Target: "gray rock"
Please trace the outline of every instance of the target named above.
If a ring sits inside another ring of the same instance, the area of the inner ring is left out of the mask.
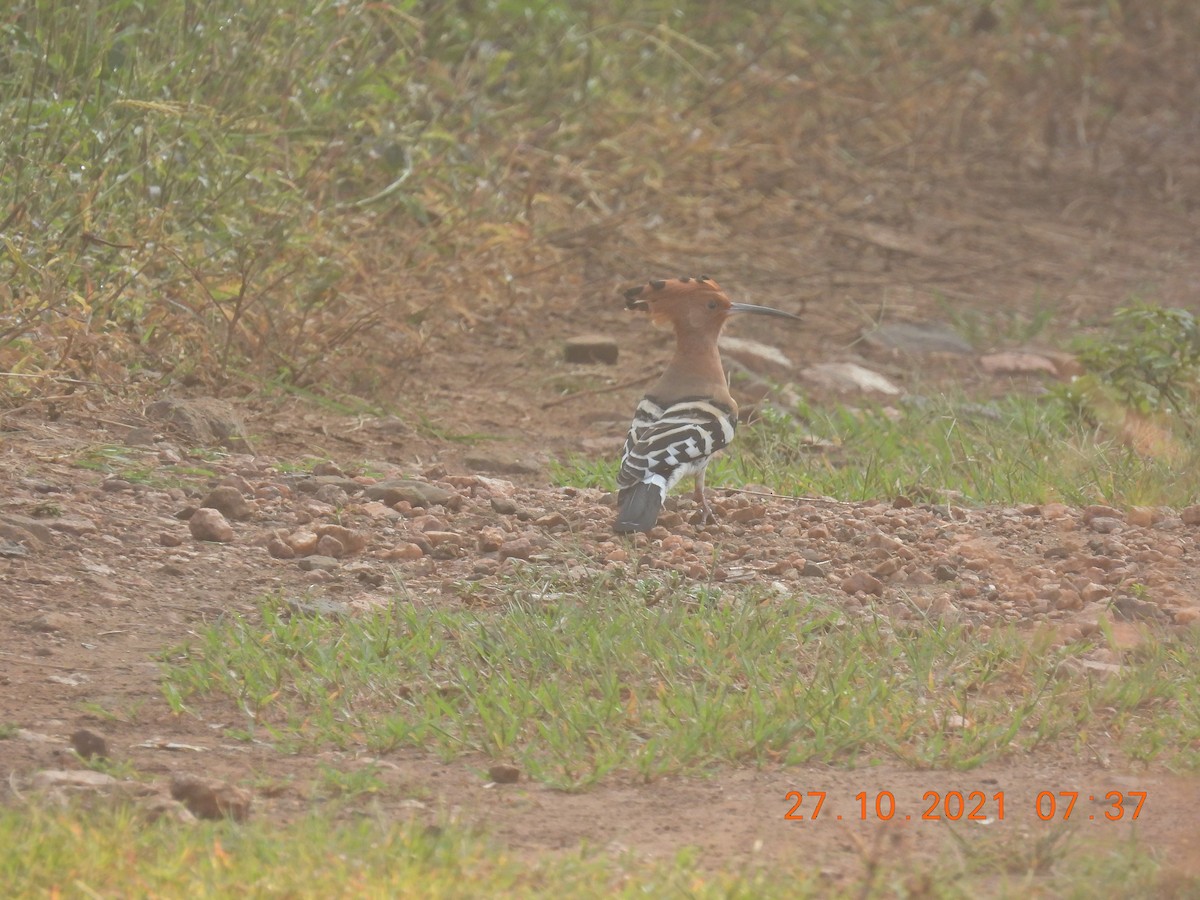
[[[19,558],[27,556],[29,552],[22,544],[13,541],[6,538],[0,538],[0,558]]]
[[[349,496],[345,490],[338,486],[333,484],[320,485],[314,496],[319,501],[335,507],[340,507],[345,505],[349,501]]]
[[[50,543],[53,539],[53,532],[45,523],[37,519],[17,514],[8,513],[0,517],[0,536],[10,540],[22,543],[29,547],[38,543]]]
[[[1121,530],[1123,523],[1121,519],[1105,516],[1096,516],[1088,521],[1088,526],[1091,530],[1101,534],[1109,534]]]
[[[57,493],[64,493],[64,488],[45,481],[35,478],[27,478],[23,477],[18,479],[18,483],[21,487],[40,494]]]
[[[801,577],[810,578],[818,578],[823,579],[828,577],[829,567],[829,563],[823,563],[811,560],[805,560],[804,567],[799,573]]]
[[[143,426],[129,428],[124,437],[124,442],[126,446],[135,447],[153,447],[159,437],[154,429]]]
[[[901,395],[902,390],[885,377],[865,367],[852,363],[823,363],[807,367],[801,372],[801,376],[808,381],[827,390],[842,392],[872,392],[890,396]]]
[[[312,555],[300,559],[297,564],[302,571],[330,571],[338,568],[339,564],[338,560],[330,556]]]
[[[423,507],[448,503],[456,496],[454,491],[426,482],[408,479],[389,479],[366,488],[365,494],[368,499],[378,500],[390,506],[402,501],[408,501],[412,506]]]
[[[934,570],[934,576],[938,581],[945,582],[955,581],[958,577],[957,569],[952,565],[945,563],[939,563]]]
[[[55,744],[59,743],[58,739],[47,734],[19,728],[16,733],[16,739],[30,743],[47,744]]]
[[[758,375],[784,376],[790,373],[794,367],[793,362],[777,348],[754,340],[728,335],[722,335],[719,340],[719,347],[723,355],[730,357]]]
[[[176,432],[189,443],[202,446],[221,445],[233,450],[252,452],[250,442],[241,419],[230,406],[213,398],[184,399],[176,398],[164,398],[148,405],[145,410],[146,417]]]
[[[317,556],[322,557],[331,557],[335,559],[340,559],[346,555],[346,550],[342,542],[335,537],[327,534],[320,537],[317,546]]]
[[[381,587],[388,579],[387,575],[376,569],[368,562],[352,562],[344,568],[347,574],[353,575],[358,581],[372,587]]]
[[[982,355],[979,360],[980,367],[985,373],[995,375],[1031,375],[1048,374],[1053,376],[1059,374],[1055,363],[1041,354],[1025,351],[1004,351]]]
[[[401,418],[394,416],[386,416],[371,421],[369,425],[378,431],[393,438],[397,438],[411,436],[414,432],[413,428]]]
[[[1129,596],[1123,596],[1115,599],[1112,605],[1116,617],[1127,621],[1148,620],[1152,621],[1163,618],[1164,613],[1156,604]]]
[[[49,525],[53,530],[74,536],[78,536],[98,532],[98,527],[92,520],[81,516],[62,516],[49,520]]]
[[[288,611],[295,615],[310,616],[331,619],[346,619],[353,613],[349,604],[322,598],[296,599],[292,598],[285,601]]]
[[[88,769],[82,770],[43,770],[36,773],[33,777],[33,786],[37,789],[44,790],[55,787],[99,788],[113,786],[118,783],[116,778],[105,773]]]
[[[871,349],[887,351],[894,350],[909,353],[922,353],[937,352],[967,354],[973,353],[973,347],[951,327],[942,323],[920,322],[896,322],[882,325],[862,334],[862,342]]]
[[[46,612],[39,616],[31,623],[31,627],[36,631],[46,633],[54,633],[68,628],[71,624],[71,619],[64,614],[51,611],[52,612]]]
[[[363,491],[363,485],[346,476],[328,475],[317,475],[312,477],[304,478],[295,483],[296,490],[305,493],[319,493],[323,488],[334,487],[343,491],[347,494],[355,494]]]
[[[473,470],[503,474],[536,474],[541,471],[541,467],[535,462],[530,460],[511,457],[504,458],[480,453],[466,455],[463,460],[464,465]]]

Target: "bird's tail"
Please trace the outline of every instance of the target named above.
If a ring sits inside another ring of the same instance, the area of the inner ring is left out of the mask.
[[[654,484],[642,482],[621,490],[618,495],[618,515],[613,529],[618,533],[626,533],[649,530],[654,527],[663,504],[663,493],[661,488]]]

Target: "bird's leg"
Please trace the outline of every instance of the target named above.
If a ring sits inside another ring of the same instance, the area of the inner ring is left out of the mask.
[[[702,526],[715,523],[715,517],[711,508],[706,499],[704,489],[704,482],[705,472],[702,468],[695,478],[695,489],[694,498],[700,509],[699,515],[695,524]]]

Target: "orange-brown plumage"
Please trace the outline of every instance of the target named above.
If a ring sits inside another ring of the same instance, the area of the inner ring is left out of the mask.
[[[624,292],[627,308],[649,312],[652,322],[672,326],[676,339],[675,353],[663,374],[639,404],[623,451],[619,481],[617,532],[647,530],[654,525],[666,494],[682,477],[696,476],[696,501],[700,505],[702,523],[711,520],[711,511],[704,497],[704,471],[712,455],[732,441],[737,419],[737,406],[729,392],[718,349],[718,339],[726,321],[735,313],[746,312],[792,318],[798,317],[770,308],[733,303],[714,280],[704,277],[657,280]]]

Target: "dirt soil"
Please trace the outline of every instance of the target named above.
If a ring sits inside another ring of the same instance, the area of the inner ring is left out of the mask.
[[[342,415],[296,401],[254,397],[209,401],[178,388],[179,405],[155,408],[93,387],[3,413],[0,430],[0,720],[21,730],[0,744],[5,803],[30,799],[37,771],[82,768],[67,748],[81,727],[103,734],[112,757],[165,784],[175,774],[208,774],[254,790],[254,817],[288,819],[313,805],[317,762],[349,770],[375,761],[396,791],[367,801],[388,815],[474,823],[521,853],[616,847],[661,859],[694,844],[706,866],[815,862],[831,880],[853,876],[885,855],[955,853],[951,828],[967,841],[1001,825],[919,821],[926,791],[1006,792],[1006,826],[1036,841],[1058,825],[1038,822],[1032,804],[1040,791],[1148,791],[1148,802],[1137,824],[1108,822],[1092,803],[1073,838],[1098,847],[1133,831],[1171,867],[1200,876],[1200,781],[1154,766],[1136,769],[1101,747],[1083,756],[1017,758],[966,772],[914,771],[897,766],[848,771],[819,766],[718,772],[709,777],[633,784],[619,778],[573,795],[529,783],[490,785],[484,758],[445,763],[417,753],[291,755],[222,737],[241,715],[230,705],[199,717],[171,715],[160,691],[156,654],[231,612],[249,612],[264,593],[361,610],[391,599],[394,569],[420,603],[460,603],[454,584],[488,579],[512,566],[618,570],[673,569],[690,579],[762,583],[907,620],[944,619],[992,627],[1054,628],[1062,640],[1093,632],[1101,615],[1116,616],[1119,641],[1133,648],[1153,629],[1191,628],[1200,620],[1200,558],[1192,497],[1169,509],[975,508],[927,498],[859,504],[716,491],[717,525],[701,530],[689,523],[690,501],[681,499],[650,535],[624,541],[610,534],[611,500],[598,491],[554,488],[546,464],[569,454],[615,455],[636,399],[669,355],[669,339],[622,310],[617,289],[642,280],[690,272],[613,268],[563,279],[534,313],[513,308],[433,341],[396,409],[420,410],[425,419]],[[1148,285],[1163,304],[1193,305],[1200,279],[1197,214],[1161,205],[1152,195],[1081,188],[1068,172],[1049,186],[1036,178],[938,186],[910,209],[902,225],[864,215],[813,231],[804,250],[821,276],[793,283],[730,250],[704,268],[740,300],[808,310],[805,327],[787,334],[752,321],[730,331],[771,344],[790,358],[792,369],[752,372],[822,403],[831,394],[800,374],[812,362],[858,362],[916,393],[951,384],[986,396],[1033,389],[1052,376],[989,374],[973,353],[908,353],[874,348],[858,339],[871,322],[947,320],[995,325],[997,310],[1026,322],[1052,300],[1058,328],[1087,327]],[[233,488],[246,507],[228,500],[229,540],[198,540],[184,517],[219,483]],[[619,367],[563,362],[563,340],[586,332],[608,335],[620,345]],[[907,821],[861,821],[853,795],[890,790]],[[365,495],[370,484],[404,476],[443,490],[438,500]],[[827,807],[819,821],[784,821],[790,791],[826,791]],[[1120,654],[1098,650],[1086,663],[1098,678],[1120,663]],[[1013,334],[995,334],[977,350],[1022,349]],[[234,448],[216,456],[198,449],[219,444],[232,431]],[[1041,333],[1034,350],[1061,345],[1063,334]],[[433,796],[414,803],[410,786]],[[335,558],[312,569],[314,553]],[[753,376],[743,400],[756,400]]]

